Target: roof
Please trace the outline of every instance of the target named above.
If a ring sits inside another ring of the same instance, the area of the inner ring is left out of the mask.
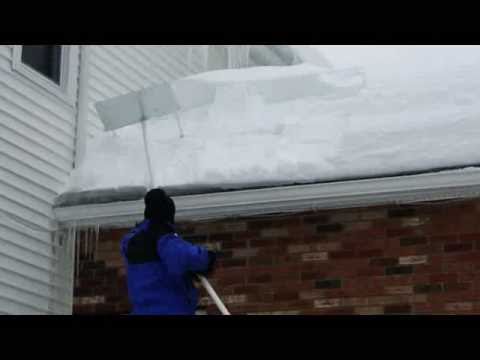
[[[196,82],[196,87],[184,86],[184,99],[203,95],[206,89],[214,89],[214,102],[182,112],[180,121],[174,116],[152,117],[145,122],[148,158],[143,142],[142,127],[138,124],[122,128],[114,134],[106,133],[91,141],[85,163],[73,172],[69,189],[57,200],[58,207],[70,208],[95,203],[114,204],[140,201],[146,190],[150,167],[153,186],[160,186],[180,198],[208,199],[212,196],[233,199],[242,194],[282,194],[300,191],[310,205],[312,189],[342,189],[337,200],[350,199],[352,204],[357,204],[356,195],[365,184],[378,192],[379,198],[370,193],[370,197],[391,201],[413,191],[416,197],[419,183],[427,197],[430,190],[437,194],[433,179],[441,179],[442,196],[463,195],[478,179],[475,169],[469,169],[467,177],[472,181],[465,186],[465,167],[479,165],[480,130],[478,124],[480,105],[472,100],[480,95],[479,66],[453,68],[448,73],[428,72],[414,73],[415,77],[396,82],[366,84],[356,69],[328,69],[306,64],[297,66],[256,68],[218,71],[192,76],[182,83]],[[325,195],[328,200],[320,203],[335,206],[334,197]],[[398,184],[411,186],[398,192]],[[250,209],[250,202],[244,202],[245,209]],[[177,126],[181,127],[185,136],[181,136]]]

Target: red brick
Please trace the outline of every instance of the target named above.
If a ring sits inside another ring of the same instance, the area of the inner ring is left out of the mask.
[[[370,261],[370,265],[374,266],[378,266],[387,267],[398,265],[398,258],[392,257],[388,258],[379,258],[371,259]]]
[[[430,255],[443,253],[443,245],[440,243],[431,243],[429,244],[423,245],[419,245],[414,248],[415,250],[415,254],[418,255],[423,255],[427,254]]]
[[[445,218],[447,219],[439,219],[437,218],[429,224],[425,226],[426,231],[432,235],[436,236],[437,235],[452,235],[454,234],[458,231],[459,225],[454,223],[454,219],[450,217]]]
[[[312,280],[317,279],[323,276],[325,276],[325,274],[323,274],[317,271],[305,271],[300,273],[301,280]]]
[[[248,259],[248,262],[249,266],[271,266],[275,264],[275,260],[274,257],[270,256],[259,256],[255,257]]]
[[[293,286],[293,281],[299,281],[300,279],[300,272],[296,270],[283,269],[279,270],[272,271],[272,281],[275,282],[280,282],[283,284],[287,283],[291,286]]]
[[[403,227],[412,227],[424,225],[430,221],[430,218],[426,217],[421,217],[417,216],[415,217],[403,218],[401,222]]]
[[[378,283],[383,285],[384,286],[396,286],[407,285],[411,285],[411,278],[408,276],[402,276],[398,277],[392,276],[388,276],[381,278],[377,279]]]
[[[271,273],[262,273],[258,274],[250,274],[247,279],[247,282],[250,283],[263,283],[270,282],[272,281],[272,277]]]
[[[82,305],[74,306],[73,310],[73,314],[78,315],[83,315],[94,314],[95,312],[95,305],[91,304],[93,305]]]
[[[262,219],[263,220],[248,221],[248,230],[261,230],[265,228],[271,227],[274,223],[272,220],[268,220]]]
[[[314,234],[305,233],[302,240],[300,242],[299,238],[294,238],[292,237],[288,239],[281,241],[287,241],[290,243],[300,243],[298,242],[311,244],[328,242],[337,241],[341,241],[345,236],[344,234],[336,233],[312,233]]]
[[[387,210],[385,209],[376,209],[378,210],[373,209],[371,210],[362,211],[360,214],[360,219],[365,220],[383,219],[387,217]]]
[[[444,247],[444,251],[447,252],[453,252],[468,251],[472,250],[473,246],[474,245],[470,242],[468,243],[448,244],[447,243]]]
[[[251,249],[243,248],[236,248],[233,252],[232,256],[233,258],[237,258],[252,257],[257,255],[258,251],[258,249],[250,248]]]
[[[372,228],[365,230],[357,231],[351,234],[352,238],[359,240],[362,240],[369,241],[373,239],[382,239],[386,238],[386,232],[385,228],[381,227],[372,227]]]
[[[319,314],[328,315],[333,315],[337,316],[338,315],[353,315],[355,310],[354,307],[345,307],[341,306],[343,307],[339,307],[327,308],[322,310],[318,309],[317,311]]]
[[[235,295],[231,295],[223,296],[222,298],[223,302],[227,305],[228,303],[229,305],[236,304],[242,304],[246,303],[248,299],[247,295],[243,294],[233,294]]]
[[[400,314],[411,313],[412,311],[412,306],[409,304],[401,304],[397,305],[386,305],[384,309],[384,313],[387,314]]]
[[[372,258],[377,258],[382,256],[383,254],[383,250],[381,249],[373,249],[369,250],[362,250],[357,252],[357,256],[363,258],[361,257]]]
[[[458,263],[452,262],[454,263],[445,263],[443,267],[443,271],[450,273],[469,272],[473,271],[474,267],[473,264],[469,263]]]
[[[356,315],[379,315],[384,313],[384,307],[382,306],[367,306],[363,307],[356,307],[354,311]]]
[[[308,261],[324,261],[328,260],[329,254],[326,252],[315,252],[313,253],[308,253],[302,254],[301,259],[301,261],[307,262]]]
[[[222,267],[224,268],[231,267],[245,267],[246,265],[246,259],[240,258],[236,259],[222,259],[218,260],[218,264]]]
[[[435,274],[431,274],[430,277],[430,282],[434,283],[441,282],[456,282],[458,278],[458,275],[453,273],[449,274],[442,273],[439,273]]]
[[[246,222],[242,222],[239,221],[235,222],[227,223],[223,224],[223,229],[227,232],[242,232],[247,231],[247,224]]]
[[[477,241],[480,240],[480,233],[471,233],[467,234],[462,234],[458,235],[459,240],[463,242]],[[476,221],[480,221],[480,219],[479,219]]]
[[[476,299],[477,296],[473,290],[468,290],[466,291],[458,291],[437,293],[433,293],[429,294],[429,298],[431,302],[432,301],[437,300],[435,301],[449,302],[470,301]]]
[[[325,292],[325,296],[328,298],[342,298],[347,296],[351,296],[353,295],[343,289],[326,289]]]
[[[458,227],[463,232],[473,232],[480,231],[480,225],[478,215],[474,214],[462,214],[462,215],[459,220]]]
[[[402,265],[409,265],[426,264],[428,261],[428,256],[424,255],[415,255],[417,256],[412,256],[400,257],[399,260],[399,264]]]
[[[282,291],[284,292],[280,292],[274,293],[274,301],[286,301],[295,300],[299,299],[299,293],[295,291]]]
[[[464,273],[459,273],[458,276],[458,281],[461,282],[471,282],[475,280],[476,279],[480,278],[480,274],[475,272],[466,272]],[[454,283],[457,281],[453,280],[455,281],[450,281],[450,283]]]
[[[260,232],[258,231],[246,231],[244,232],[232,233],[234,241],[235,240],[249,240],[258,239],[260,236]]]
[[[339,223],[332,223],[328,224],[324,224],[318,225],[316,226],[317,232],[321,234],[324,233],[335,233],[340,232],[344,230],[344,225]]]
[[[446,236],[442,235],[438,235],[434,236],[430,236],[429,239],[432,242],[449,243],[453,243],[457,242],[458,239],[458,235],[450,235]]]
[[[337,298],[338,299],[320,299],[314,300],[314,307],[317,308],[326,308],[337,307],[341,306],[341,299]]]
[[[368,301],[369,305],[396,305],[405,303],[409,301],[410,297],[409,295],[392,295],[388,296],[373,296],[368,298]]]
[[[315,214],[317,215],[312,215],[304,216],[303,218],[303,222],[306,224],[324,224],[328,222],[329,221],[329,217],[327,215],[323,214]]]
[[[435,314],[434,307],[432,304],[427,303],[425,304],[415,304],[413,307],[413,312],[416,314]]]
[[[219,287],[224,287],[232,285],[241,285],[245,284],[245,275],[243,274],[240,274],[236,275],[224,276],[216,278],[216,282]]]
[[[328,253],[328,257],[331,259],[345,259],[354,258],[355,256],[355,252],[353,251],[333,251]]]
[[[460,312],[469,311],[473,310],[473,303],[471,302],[455,302],[453,303],[449,303],[445,305],[445,310],[451,312],[457,313]]]
[[[363,267],[358,269],[357,269],[356,273],[357,275],[362,277],[365,276],[380,276],[385,274],[385,270],[383,268],[379,267]]]
[[[222,244],[228,243],[232,241],[233,241],[233,234],[231,233],[213,233],[215,234],[211,234],[208,236],[208,240],[212,242],[218,242],[216,241],[222,242]]]
[[[309,252],[311,248],[311,245],[305,244],[300,244],[296,245],[289,245],[287,248],[287,252],[290,253],[300,253]]]
[[[322,243],[313,245],[313,248],[317,251],[336,251],[341,249],[342,245],[340,242],[324,242],[326,243]]]
[[[472,284],[470,283],[445,283],[444,286],[446,292],[461,291],[469,290],[472,288]]]
[[[359,219],[360,217],[360,212],[347,212],[343,211],[336,212],[330,215],[330,221],[333,222],[337,222],[346,223],[355,221]]]
[[[389,286],[385,287],[385,293],[388,294],[392,295],[399,294],[413,294],[413,287],[410,285],[405,285],[401,286]]]
[[[258,256],[247,257],[247,262],[235,267],[222,267],[222,261],[233,259],[220,258],[219,266],[213,276],[212,283],[222,296],[233,295],[247,295],[246,302],[229,305],[233,313],[299,311],[303,314],[356,313],[383,313],[385,306],[389,306],[385,312],[402,313],[400,308],[395,309],[392,305],[411,305],[411,313],[427,314],[432,313],[480,313],[480,304],[477,308],[474,302],[480,298],[480,229],[476,228],[480,214],[480,201],[472,202],[478,210],[475,220],[469,211],[459,213],[459,205],[451,206],[441,202],[433,206],[412,206],[418,214],[414,218],[406,215],[396,218],[384,218],[386,207],[348,210],[313,212],[274,218],[253,219],[258,229],[251,230],[251,220],[232,220],[199,224],[187,223],[180,227],[184,232],[199,234],[201,242],[205,244],[208,237],[222,236],[221,242],[230,243],[230,248],[226,252],[246,253],[258,251]],[[116,302],[95,307],[92,313],[110,312],[114,306],[116,312],[128,310],[125,277],[120,277],[120,269],[124,270],[120,263],[120,268],[111,270],[96,268],[81,271],[79,285],[81,289],[87,286],[95,290],[85,296],[104,296]],[[399,257],[428,255],[428,264],[413,264],[413,273],[385,277],[385,267],[397,266]],[[121,260],[118,251],[119,243],[111,231],[103,231],[102,251],[97,252],[101,259],[109,263]],[[340,258],[314,262],[302,262],[300,253],[325,252],[332,254],[340,254]],[[315,226],[329,225],[329,218],[336,214],[332,221],[344,226],[351,233],[333,231],[314,235]],[[342,289],[314,289],[316,280],[342,279]],[[270,229],[294,230],[294,236],[259,238],[260,231]],[[342,299],[340,306],[314,309],[314,301],[326,297]],[[412,294],[409,290],[423,285],[440,286],[446,291]],[[473,303],[473,308],[467,306],[462,310],[445,310],[445,303]],[[414,237],[418,240],[407,244],[406,237]],[[428,217],[432,218],[430,224],[420,224]],[[213,313],[217,310],[212,303],[209,308]],[[404,235],[404,229],[411,229],[408,235]],[[405,294],[407,298],[391,298]],[[443,252],[444,246],[448,250],[460,250]],[[391,296],[382,298],[388,292]],[[343,216],[346,221],[338,221]]]
[[[368,221],[363,221],[359,222],[355,222],[349,223],[344,226],[344,231],[349,232],[356,232],[356,231],[369,229],[373,224],[372,222]]]
[[[476,263],[480,263],[480,252],[476,251],[475,252],[457,253],[449,253],[449,254],[445,256],[444,261],[447,263],[452,262],[463,263],[472,262]]]
[[[289,236],[289,230],[285,228],[267,228],[260,231],[260,237],[265,238],[269,238],[271,237],[276,238],[280,238]]]
[[[355,297],[349,297],[351,298],[346,298],[342,299],[342,305],[345,306],[349,307],[354,306],[354,307],[363,306],[367,306],[368,304],[368,300],[367,298]]]
[[[96,304],[94,310],[96,315],[100,315],[104,314],[107,315],[117,314],[116,306],[113,304]]]
[[[231,240],[229,241],[222,241],[221,244],[222,249],[239,249],[246,248],[247,246],[247,241],[245,240]]]
[[[391,218],[407,217],[416,215],[416,209],[412,207],[411,208],[407,207],[403,207],[399,206],[399,207],[389,209],[387,215]]]
[[[271,238],[267,239],[263,238],[259,238],[257,239],[253,239],[249,240],[249,243],[250,247],[259,248],[264,248],[268,247],[269,248],[277,246],[277,244],[278,242],[276,238]]]
[[[299,293],[299,298],[303,300],[308,300],[325,297],[325,290],[315,289],[311,290],[307,290],[301,291]]]

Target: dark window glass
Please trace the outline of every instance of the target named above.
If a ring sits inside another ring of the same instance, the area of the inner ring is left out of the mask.
[[[53,81],[58,84],[60,84],[61,53],[61,45],[24,45],[22,48],[22,54],[21,58],[22,62]]]

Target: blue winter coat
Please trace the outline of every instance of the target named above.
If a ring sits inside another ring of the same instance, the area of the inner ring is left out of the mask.
[[[148,237],[148,230],[150,226],[150,220],[145,220],[130,231],[121,241],[121,252],[127,267],[127,279],[129,296],[133,308],[132,315],[194,315],[198,302],[198,291],[193,284],[192,279],[193,273],[204,273],[211,264],[212,259],[207,249],[199,246],[193,245],[185,241],[177,234],[173,232],[161,235],[157,238]]]

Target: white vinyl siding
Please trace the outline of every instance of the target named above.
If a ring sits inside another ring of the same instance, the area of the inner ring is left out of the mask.
[[[73,165],[76,127],[76,105],[67,102],[42,88],[26,77],[13,69],[13,45],[0,45],[0,314],[70,314],[72,305],[72,290],[71,273],[73,266],[70,244],[65,243],[61,247],[55,242],[53,205],[55,198],[67,180]],[[70,49],[73,53],[69,80],[75,90],[77,88],[79,47],[72,45]]]

